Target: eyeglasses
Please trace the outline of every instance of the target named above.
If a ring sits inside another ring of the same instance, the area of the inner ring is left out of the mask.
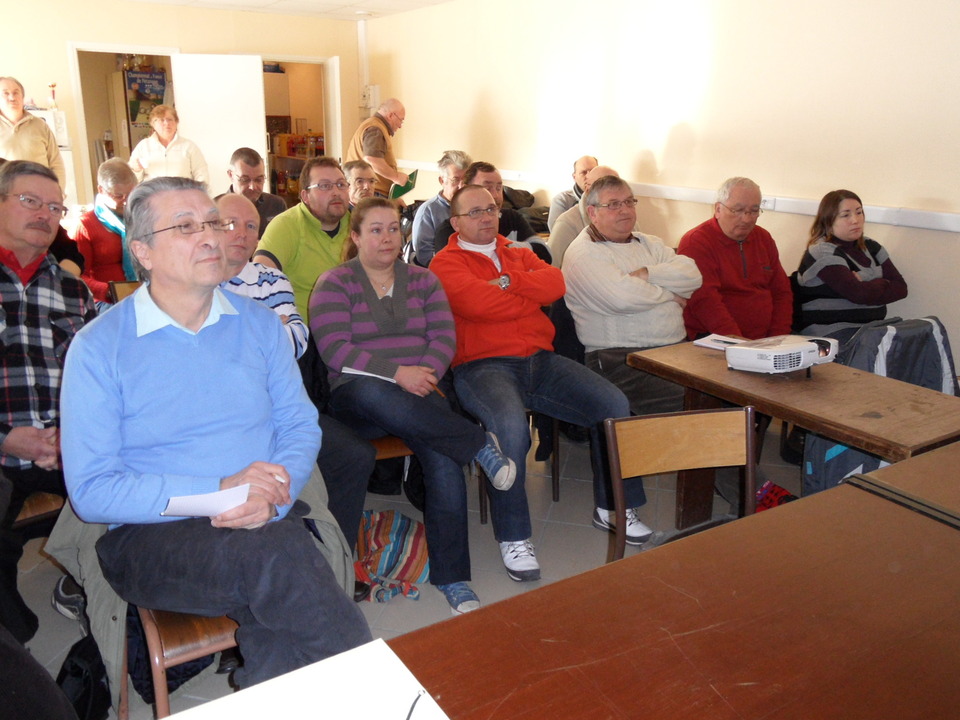
[[[304,190],[318,189],[323,192],[327,192],[335,188],[342,191],[348,188],[348,184],[342,181],[334,183],[318,183],[306,186]]]
[[[171,230],[176,230],[184,235],[200,234],[207,227],[216,232],[222,232],[232,230],[235,228],[236,223],[232,221],[223,221],[218,219],[207,221],[199,222],[192,220],[148,233],[143,236],[148,237],[163,232]]]
[[[57,216],[61,218],[65,216],[68,211],[66,207],[59,203],[46,203],[40,199],[34,196],[25,194],[20,194],[15,196],[19,201],[21,205],[29,210],[34,211],[38,210],[45,206],[51,215]],[[7,194],[3,194],[2,197],[11,197]]]
[[[718,203],[725,208],[733,215],[738,217],[753,218],[758,218],[763,212],[763,208],[743,209],[733,209],[723,203]]]
[[[485,208],[475,208],[465,213],[456,214],[455,217],[461,217],[466,216],[472,219],[478,219],[485,215],[490,216],[499,215],[499,209],[497,205],[492,205]]]
[[[350,183],[362,187],[371,187],[375,185],[376,179],[358,178],[354,178]]]
[[[635,198],[630,198],[622,201],[618,200],[612,201],[608,203],[598,204],[597,207],[606,208],[616,211],[620,210],[622,207],[633,208],[638,204],[638,200]]]
[[[236,178],[237,183],[241,185],[251,185],[249,184],[263,185],[265,182],[265,176],[261,175],[254,178],[244,175],[242,175]]]
[[[255,222],[251,221],[246,222],[245,224],[236,219],[223,220],[221,227],[224,231],[230,231],[236,229],[242,229],[250,232],[257,233],[259,230],[259,224]]]

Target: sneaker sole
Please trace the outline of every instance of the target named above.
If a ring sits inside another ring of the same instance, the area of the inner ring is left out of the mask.
[[[466,603],[462,603],[455,608],[451,606],[451,615],[456,616],[479,610],[481,606],[479,601],[467,601]],[[466,605],[473,605],[473,606],[462,610],[460,609]]]
[[[637,537],[626,536],[626,544],[633,546],[639,546],[644,544],[652,537],[653,533],[652,532],[646,535]],[[607,531],[613,533],[617,532],[616,531],[615,527],[606,523],[594,517],[593,522],[593,526],[598,529]]]
[[[540,574],[540,569],[531,570],[517,571],[506,568],[506,572],[511,579],[517,582],[527,582],[540,580],[541,572]]]

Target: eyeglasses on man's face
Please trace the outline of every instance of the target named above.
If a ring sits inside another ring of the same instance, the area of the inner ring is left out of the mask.
[[[616,200],[605,203],[598,204],[597,207],[609,209],[613,211],[617,211],[624,207],[629,208],[633,208],[638,204],[638,200],[635,197],[623,200]]]
[[[322,192],[329,192],[335,188],[341,191],[348,189],[348,184],[343,181],[339,181],[335,183],[325,182],[308,185],[304,190],[318,189]]]
[[[499,208],[495,204],[484,208],[474,208],[467,212],[458,214],[454,217],[461,217],[465,216],[475,220],[485,216],[496,216],[499,212]]]
[[[147,233],[144,237],[147,237],[171,230],[176,230],[183,235],[194,235],[203,232],[205,228],[218,232],[223,232],[235,229],[236,224],[233,220],[224,221],[220,219],[200,222],[191,220]]]
[[[66,207],[60,203],[53,202],[47,203],[35,196],[27,194],[21,194],[13,196],[5,194],[2,197],[16,197],[23,207],[31,211],[35,211],[40,209],[45,206],[51,215],[62,218],[66,215],[68,211]]]
[[[722,203],[718,203],[733,215],[742,218],[758,218],[763,213],[763,209],[758,207],[750,208],[745,208],[737,206],[732,208]]]

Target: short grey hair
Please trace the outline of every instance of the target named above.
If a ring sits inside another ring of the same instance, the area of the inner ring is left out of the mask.
[[[352,182],[353,174],[362,170],[368,170],[373,171],[373,167],[365,161],[361,160],[356,160],[342,164],[342,171],[349,182]]]
[[[128,199],[125,210],[126,236],[129,242],[138,241],[152,247],[154,240],[153,230],[158,218],[151,199],[164,192],[197,190],[206,193],[205,185],[189,178],[167,176],[155,178],[144,182],[137,186]],[[143,281],[148,281],[150,277],[148,270],[141,265],[135,254],[131,252],[132,262],[139,278]]]
[[[750,179],[745,177],[731,177],[725,181],[718,190],[716,202],[723,204],[727,202],[734,187],[742,186],[755,189],[760,193],[760,187],[757,183]]]
[[[608,175],[597,179],[592,185],[586,196],[585,205],[596,207],[600,201],[600,194],[605,190],[615,190],[626,189],[630,191],[632,196],[632,189],[629,183],[618,176],[612,175]]]
[[[20,81],[13,77],[8,76],[0,77],[0,82],[6,81],[10,81],[14,83],[20,88],[21,94],[25,94],[25,90],[23,85]]]
[[[455,167],[463,171],[473,163],[472,159],[466,152],[458,150],[446,150],[438,162],[438,169],[445,174],[446,169],[450,167]]]
[[[35,175],[44,177],[54,181],[59,185],[59,180],[57,176],[50,168],[31,161],[16,160],[4,163],[0,169],[0,195],[7,195],[17,177],[24,176]]]
[[[112,158],[103,162],[98,168],[97,179],[98,185],[106,189],[112,188],[118,185],[136,184],[137,180],[135,175],[129,165],[123,160],[119,158]]]

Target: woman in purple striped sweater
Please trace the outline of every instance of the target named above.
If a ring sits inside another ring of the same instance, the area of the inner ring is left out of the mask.
[[[497,489],[508,490],[517,475],[514,463],[501,453],[496,437],[454,412],[438,385],[448,368],[456,348],[454,323],[447,299],[439,280],[426,269],[407,265],[398,259],[401,243],[399,211],[394,203],[381,197],[361,200],[351,214],[350,229],[357,256],[320,276],[312,293],[309,306],[311,332],[328,370],[331,388],[330,409],[335,416],[369,439],[390,434],[404,439],[423,465],[426,491],[424,518],[430,562],[430,581],[443,592],[455,615],[480,608],[479,599],[469,586],[470,564],[467,538],[467,505],[463,467],[476,458]]]

